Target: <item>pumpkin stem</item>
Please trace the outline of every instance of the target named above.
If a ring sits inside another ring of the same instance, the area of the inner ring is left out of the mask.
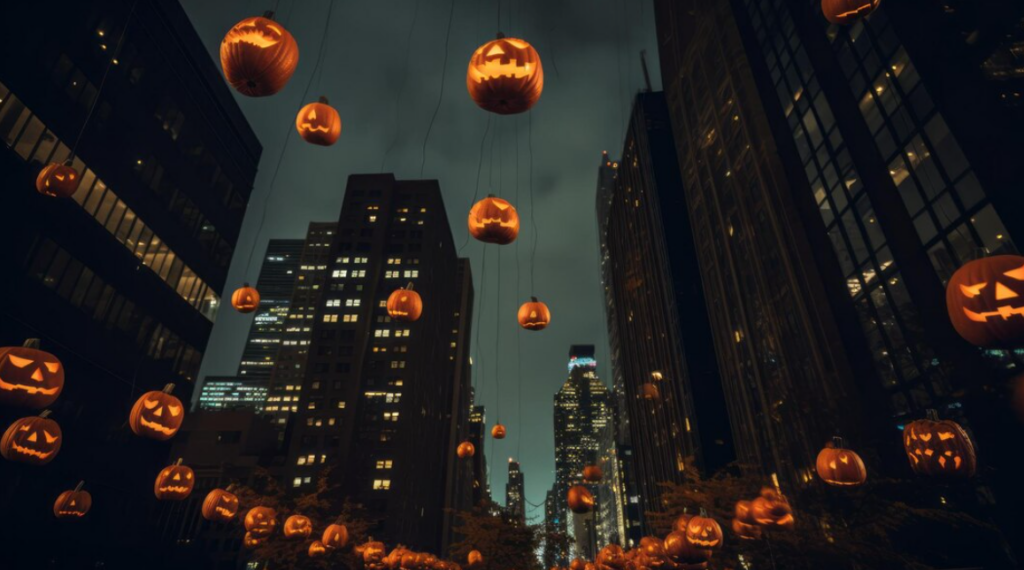
[[[504,33],[500,31],[496,33],[496,39],[503,39],[506,37]]]
[[[23,345],[24,348],[36,349],[40,348],[41,343],[40,339],[36,338],[30,338],[26,339]]]
[[[267,19],[273,20],[275,12],[272,10],[268,10],[264,12],[263,17]]]
[[[925,413],[926,418],[932,421],[939,421],[939,416],[937,410],[933,409],[927,409]]]
[[[169,383],[163,388],[162,392],[168,394],[172,393],[175,387],[175,383]]]
[[[318,102],[326,105],[329,104],[329,99],[325,96],[321,95],[318,99]]]
[[[51,411],[47,409],[40,413],[38,417],[44,419],[51,415]]]
[[[707,516],[707,512],[705,508],[701,506],[700,511],[700,515],[702,518],[706,518]]]
[[[242,288],[246,288],[250,287],[250,284],[247,282],[243,282]]]
[[[531,296],[531,301],[534,302],[534,303],[539,302],[537,297],[533,296]]]
[[[74,490],[75,492],[79,492],[80,491],[84,488],[85,482],[84,480],[81,480],[77,485]]]
[[[174,465],[178,466],[182,465],[183,461],[183,458],[178,458]]]
[[[492,198],[496,197],[493,193],[489,193],[487,196],[487,198]]]

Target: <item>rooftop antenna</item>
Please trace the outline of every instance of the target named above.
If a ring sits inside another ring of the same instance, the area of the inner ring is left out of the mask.
[[[644,92],[649,93],[652,91],[652,87],[648,68],[646,58],[646,50],[641,50],[640,55],[641,63],[646,85]]]

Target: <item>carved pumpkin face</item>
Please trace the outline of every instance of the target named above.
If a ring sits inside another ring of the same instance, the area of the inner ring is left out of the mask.
[[[323,543],[319,541],[313,541],[310,545],[308,549],[308,556],[312,558],[322,557],[327,554],[327,550]]]
[[[385,563],[386,548],[384,543],[374,541],[365,543],[361,548],[362,554],[363,566],[365,570],[384,570],[387,566]]]
[[[859,455],[852,451],[830,443],[819,454],[816,461],[816,470],[820,478],[828,484],[835,486],[856,486],[865,482],[867,477],[866,467]]]
[[[517,315],[520,326],[526,330],[539,331],[544,329],[549,325],[551,318],[551,314],[547,305],[539,301],[536,297],[532,297],[532,300],[523,304],[520,308]]]
[[[905,451],[914,472],[922,475],[951,478],[968,478],[973,476],[976,470],[976,457],[973,443],[968,435],[959,424],[950,420],[935,421],[931,418],[912,422],[904,426],[904,439]]]
[[[402,566],[402,562],[403,558],[408,551],[403,546],[398,546],[391,551],[385,558],[384,562],[389,570],[399,570]]]
[[[467,74],[467,88],[471,97],[478,106],[485,110],[504,115],[521,113],[530,109],[537,103],[543,90],[544,80],[543,70],[539,54],[528,42],[515,38],[506,38],[500,34],[498,38],[483,45],[474,52],[469,64]]]
[[[253,535],[251,532],[247,532],[244,536],[243,545],[246,549],[254,549],[261,545],[267,539],[262,539]]]
[[[329,549],[338,549],[343,548],[347,545],[349,537],[347,529],[344,525],[336,524],[330,524],[325,530],[322,537],[323,544]]]
[[[246,530],[254,536],[258,538],[265,538],[271,536],[276,528],[277,524],[277,512],[273,509],[268,507],[258,506],[249,510],[246,515],[244,521]]]
[[[303,539],[308,538],[313,532],[312,523],[309,518],[302,515],[293,515],[286,518],[283,528],[283,533],[286,538],[296,538]]]
[[[81,489],[82,483],[76,489],[64,491],[59,495],[54,504],[53,511],[56,518],[63,519],[74,519],[83,517],[90,511],[92,504],[92,498],[90,493]]]
[[[256,289],[245,284],[240,288],[236,289],[233,293],[231,299],[232,306],[240,313],[247,314],[253,312],[259,307],[260,299],[260,295]]]
[[[42,169],[36,179],[36,188],[39,193],[47,196],[64,198],[72,196],[80,186],[80,175],[72,166],[54,162]]]
[[[165,468],[158,474],[154,486],[154,491],[158,500],[171,500],[178,501],[186,499],[191,493],[194,487],[195,482],[195,478],[193,470],[186,466],[180,465],[180,459],[178,464],[172,465]]]
[[[676,565],[680,565],[686,568],[700,568],[705,567],[712,554],[710,549],[696,546],[686,539],[685,533],[675,532],[670,532],[663,541],[663,546],[666,556]]]
[[[795,522],[790,505],[787,498],[775,489],[766,486],[761,492],[761,496],[751,502],[751,515],[757,524],[766,527],[784,529],[792,528]]]
[[[53,355],[38,349],[38,339],[30,339],[21,347],[8,347],[0,348],[0,404],[38,409],[45,408],[54,402],[60,394],[64,385],[64,369],[60,361]]]
[[[581,514],[589,513],[593,509],[595,501],[593,496],[587,488],[581,485],[575,485],[568,490],[567,501],[569,507],[574,513]]]
[[[242,20],[229,30],[222,41],[220,48],[220,59],[226,79],[236,90],[244,95],[255,97],[274,95],[285,86],[296,69],[299,57],[298,45],[292,35],[278,23],[265,17],[254,17]]]
[[[184,417],[184,408],[180,399],[165,391],[173,389],[173,385],[169,385],[164,392],[158,391],[146,392],[134,405],[129,420],[129,424],[132,430],[136,435],[161,441],[165,441],[173,437],[181,427]]]
[[[640,550],[643,557],[644,563],[648,568],[655,569],[659,569],[668,565],[668,560],[663,541],[653,537],[642,537],[640,543]]]
[[[834,24],[850,24],[859,19],[867,16],[877,8],[881,0],[822,0],[821,7],[824,15],[828,21]]]
[[[470,567],[475,567],[483,564],[483,557],[481,552],[477,550],[471,550],[467,557],[467,562]]]
[[[493,426],[491,432],[492,438],[499,440],[506,438],[507,431],[505,426],[499,423]]]
[[[569,567],[570,570],[584,570],[587,562],[581,559],[577,558],[571,561]]]
[[[342,123],[338,111],[329,105],[326,98],[321,97],[319,102],[310,103],[304,106],[298,113],[296,117],[296,128],[301,138],[310,143],[323,146],[332,146],[338,139],[342,129]]]
[[[719,524],[712,518],[704,516],[693,516],[687,525],[686,539],[691,543],[699,548],[716,548],[721,546],[723,538],[722,530]]]
[[[63,438],[61,430],[57,422],[46,417],[47,412],[40,416],[23,418],[15,421],[5,432],[0,440],[0,454],[7,460],[25,463],[33,465],[45,465],[54,459],[60,450]]]
[[[760,539],[762,535],[761,528],[754,519],[752,514],[750,501],[743,500],[736,502],[735,509],[735,517],[732,522],[732,528],[733,532],[742,539],[753,540]]]
[[[493,196],[489,196],[478,202],[472,207],[468,217],[468,228],[471,235],[476,239],[483,242],[504,245],[511,243],[517,238],[520,226],[519,217],[514,207],[507,201]]]
[[[623,570],[625,567],[625,555],[623,549],[619,546],[615,544],[609,544],[600,550],[596,558],[596,562],[599,570]]]
[[[593,483],[599,483],[603,478],[603,471],[599,465],[589,465],[584,468],[582,474],[584,480]]]
[[[203,518],[210,521],[227,522],[233,519],[237,515],[239,508],[239,501],[237,496],[225,490],[219,489],[214,489],[208,494],[204,500],[201,511]]]
[[[388,298],[386,306],[389,316],[396,321],[403,322],[413,322],[419,319],[423,310],[423,304],[420,295],[415,291],[410,288],[400,288],[392,293]]]
[[[460,459],[465,459],[473,457],[475,453],[475,446],[471,443],[467,441],[463,441],[457,448],[457,454]]]
[[[947,308],[953,326],[964,339],[977,346],[989,348],[1008,347],[1018,347],[1024,340],[1024,257],[1012,255],[1000,255],[969,262],[956,271],[949,281],[946,292]]]

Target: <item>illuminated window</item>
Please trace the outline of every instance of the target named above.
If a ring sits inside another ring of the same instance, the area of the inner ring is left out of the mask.
[[[328,323],[334,323],[338,322],[338,315],[334,315],[326,314],[323,318],[323,322]]]
[[[358,315],[356,314],[345,314],[344,317],[343,322],[348,323],[353,323],[358,321]]]
[[[383,480],[377,479],[379,480],[374,480],[373,485],[373,490],[390,490],[391,480]]]
[[[393,460],[376,460],[376,469],[382,470],[385,469],[392,469]]]

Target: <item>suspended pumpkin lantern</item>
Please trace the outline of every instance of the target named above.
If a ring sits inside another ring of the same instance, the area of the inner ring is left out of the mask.
[[[403,322],[414,322],[418,320],[422,314],[423,308],[423,303],[419,294],[413,290],[413,283],[410,282],[405,288],[401,288],[391,293],[387,301],[386,306],[389,316],[396,321]]]
[[[927,410],[927,419],[917,420],[906,425],[903,430],[905,451],[913,471],[920,475],[950,478],[970,478],[975,474],[977,461],[973,443],[964,429],[952,420],[939,420],[935,410]]]
[[[1017,347],[1024,343],[1024,257],[1013,255],[999,255],[971,261],[957,270],[949,280],[946,291],[947,310],[954,328],[965,340],[977,346],[986,348]]]
[[[732,522],[732,529],[735,534],[742,539],[751,540],[761,539],[762,534],[761,527],[758,526],[752,515],[750,501],[743,500],[736,502],[735,509],[735,517]]]
[[[232,305],[239,313],[247,314],[255,311],[259,307],[260,299],[260,295],[258,291],[245,282],[242,287],[235,290],[232,295],[231,300]]]
[[[641,538],[640,545],[641,564],[652,570],[659,569],[663,567],[667,568],[671,566],[670,561],[666,552],[663,541],[655,537],[648,536]]]
[[[296,116],[296,128],[301,138],[310,143],[323,146],[332,146],[338,139],[342,129],[342,123],[338,111],[329,105],[326,97],[321,96],[318,102],[309,103],[303,107]]]
[[[391,551],[384,559],[384,563],[389,570],[399,570],[401,567],[402,558],[408,550],[400,545]]]
[[[226,79],[236,90],[244,95],[256,97],[273,95],[282,89],[291,78],[298,64],[299,54],[298,46],[292,35],[277,22],[272,20],[273,12],[268,12],[262,17],[253,17],[242,20],[229,30],[222,41],[220,48],[221,65]]]
[[[176,463],[164,468],[158,475],[154,484],[154,494],[158,500],[165,500],[180,501],[188,498],[194,488],[195,480],[193,469],[181,464],[183,460],[179,458]]]
[[[216,522],[229,522],[237,515],[239,508],[239,498],[228,490],[219,489],[215,489],[209,492],[204,500],[201,510],[201,513],[204,519]]]
[[[545,303],[541,302],[535,297],[531,297],[531,301],[524,303],[520,308],[517,315],[520,326],[527,330],[539,331],[544,329],[549,325],[551,318],[551,314],[549,309]]]
[[[578,558],[571,560],[569,567],[570,570],[584,570],[586,565],[586,561]]]
[[[568,490],[567,501],[569,507],[574,513],[581,514],[589,513],[593,509],[595,501],[593,496],[589,490],[584,486],[580,485],[575,485]]]
[[[457,454],[460,459],[465,459],[473,457],[475,453],[475,449],[474,445],[470,442],[464,440],[457,448]]]
[[[641,397],[645,400],[651,401],[656,400],[660,398],[660,392],[658,388],[655,384],[647,382],[649,383],[644,383],[641,387],[640,393]]]
[[[83,490],[85,482],[81,480],[75,489],[62,492],[58,497],[54,503],[53,512],[56,518],[61,519],[74,519],[83,517],[90,511],[92,504],[92,499],[91,494],[87,491]]]
[[[467,557],[467,563],[470,568],[474,568],[479,566],[483,564],[483,558],[482,553],[478,550],[471,550]]]
[[[68,163],[63,163],[52,162],[42,169],[36,178],[36,188],[39,193],[51,197],[66,198],[72,196],[80,186],[80,174]]]
[[[672,528],[672,532],[676,532],[685,535],[689,521],[693,518],[693,515],[685,513],[676,518],[673,522]]]
[[[702,509],[700,515],[692,517],[687,524],[686,538],[690,543],[699,548],[717,548],[722,545],[723,535],[720,525]]]
[[[625,553],[619,544],[608,544],[599,551],[595,561],[598,570],[624,570],[626,565]]]
[[[308,549],[308,556],[312,558],[322,557],[327,554],[327,549],[323,543],[319,541],[313,541],[310,545]]]
[[[346,526],[339,524],[331,524],[325,529],[321,540],[328,549],[340,549],[345,547],[348,543],[349,535]]]
[[[255,537],[261,539],[271,536],[275,530],[278,523],[277,518],[277,512],[273,508],[261,506],[257,506],[249,510],[245,516],[244,523],[246,530]]]
[[[0,455],[7,460],[34,465],[45,465],[52,461],[60,451],[63,439],[61,430],[57,422],[48,418],[50,413],[47,409],[38,416],[18,419],[9,426],[0,440]]]
[[[39,339],[27,339],[22,347],[0,347],[0,404],[38,409],[47,407],[57,399],[63,389],[65,376],[62,364],[54,355],[39,349],[40,343]]]
[[[585,466],[582,473],[582,476],[585,481],[592,483],[599,483],[603,478],[603,471],[599,465],[594,464]]]
[[[865,483],[867,476],[866,467],[858,454],[842,447],[842,439],[837,437],[819,453],[816,462],[816,470],[819,477],[829,485],[838,486],[855,486]]]
[[[544,80],[543,70],[539,54],[527,41],[515,38],[507,38],[499,32],[496,39],[486,43],[477,49],[472,56],[467,70],[467,88],[470,96],[479,107],[487,111],[503,115],[522,113],[533,107],[538,101],[543,90]]]
[[[254,549],[261,545],[267,539],[261,539],[255,536],[250,532],[246,532],[244,536],[243,542],[243,546],[247,549]]]
[[[673,570],[699,570],[706,568],[713,552],[708,548],[702,548],[695,545],[686,538],[686,534],[673,531],[667,535],[663,542],[663,549],[665,554],[674,565]]]
[[[312,533],[313,529],[311,520],[307,517],[302,515],[291,515],[285,521],[283,528],[283,533],[286,538],[293,538],[304,539],[309,537]]]
[[[184,408],[181,401],[170,393],[175,389],[175,384],[167,384],[162,391],[149,391],[139,398],[133,407],[129,419],[129,426],[136,435],[161,441],[166,441],[173,437],[181,427],[184,417]]]
[[[861,18],[865,17],[872,13],[880,4],[880,0],[821,0],[821,6],[823,14],[828,21],[834,24],[850,24]]]
[[[506,200],[491,195],[479,201],[471,208],[468,218],[468,228],[471,235],[476,239],[483,242],[504,245],[510,244],[517,238],[520,226],[520,221],[516,209]]]
[[[385,561],[386,557],[386,547],[383,542],[371,541],[361,545],[361,557],[363,561],[363,566],[365,570],[384,570],[388,567]]]
[[[793,527],[794,523],[793,511],[786,497],[779,491],[770,487],[764,487],[761,492],[761,496],[751,502],[751,516],[758,525],[769,528],[788,529]]]
[[[491,432],[492,437],[497,440],[505,439],[506,435],[506,427],[499,423],[492,427]]]

